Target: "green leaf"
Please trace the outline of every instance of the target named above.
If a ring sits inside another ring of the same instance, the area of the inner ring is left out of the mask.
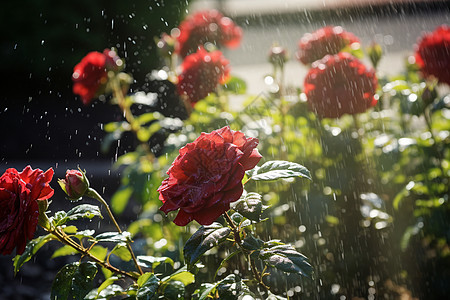
[[[95,245],[90,251],[90,253],[101,260],[103,260],[106,258],[108,251],[108,249],[99,245]],[[108,271],[110,270],[106,269],[104,270],[108,270]]]
[[[236,226],[243,228],[251,225],[252,224],[251,221],[245,218],[240,213],[236,212],[235,211],[230,217],[232,221],[233,221]]]
[[[83,238],[87,237],[88,238],[92,238],[95,233],[95,230],[91,230],[87,229],[87,230],[80,231],[73,234],[73,236],[79,239],[80,241]]]
[[[143,256],[137,256],[137,261],[140,266],[153,269],[155,268],[162,263],[169,263],[172,267],[174,264],[174,263],[172,259],[168,257],[163,257]]]
[[[64,256],[73,255],[77,253],[78,253],[73,247],[66,245],[62,247],[61,247],[54,251],[54,252],[50,259],[52,259],[58,257]]]
[[[94,262],[82,262],[84,263],[74,262],[74,263],[66,265],[58,272],[52,284],[51,299],[83,299],[92,289],[94,281],[93,280],[97,272],[97,268]]]
[[[115,232],[108,232],[102,233],[96,236],[95,239],[96,241],[101,242],[114,242],[112,243],[127,242],[129,239],[130,241],[130,233],[126,231],[125,231],[121,233]]]
[[[95,205],[86,204],[82,204],[75,207],[68,211],[66,216],[69,221],[74,220],[82,218],[86,218],[91,219],[95,217],[99,217],[103,219],[99,207]]]
[[[53,217],[50,218],[50,222],[56,227],[56,226],[60,226],[63,225],[68,221],[67,214],[65,211],[59,211],[55,213]]]
[[[256,238],[250,233],[243,239],[242,243],[242,247],[247,250],[251,251],[260,250],[264,245],[264,241],[258,238]]]
[[[17,273],[23,264],[30,260],[33,255],[44,245],[48,242],[56,239],[53,235],[49,234],[48,235],[42,236],[39,237],[28,242],[26,247],[24,251],[21,255],[16,255],[16,256],[13,260],[14,269],[14,273],[17,274]]]
[[[253,193],[249,193],[235,203],[233,209],[238,212],[242,215],[250,220],[259,222],[261,220],[261,216],[263,212],[268,206],[264,206],[261,201],[262,197],[260,194],[251,192]]]
[[[203,300],[207,299],[210,293],[216,288],[216,284],[206,283],[202,283],[198,289],[194,291],[193,297],[194,295],[193,299],[202,300]]]
[[[260,258],[267,264],[280,270],[287,273],[296,273],[300,274],[304,276],[311,277],[312,273],[312,266],[308,262],[306,256],[298,252],[291,245],[285,244],[280,245],[270,246],[268,248],[262,249],[259,253]]]
[[[133,192],[133,187],[127,185],[125,186],[121,186],[114,194],[111,199],[111,208],[113,212],[117,214],[121,214],[124,210]]]
[[[102,291],[109,286],[119,279],[120,278],[116,276],[112,276],[107,279],[101,284],[97,290],[97,295],[100,295],[101,290]]]
[[[206,226],[201,226],[189,239],[186,243],[184,247],[184,256],[187,263],[189,269],[197,262],[204,253],[226,239],[231,232],[231,229],[227,227],[224,227],[219,223],[214,222],[213,224]]]
[[[145,273],[139,277],[137,283],[138,283],[137,298],[138,300],[153,299],[157,299],[156,294],[157,291],[159,286],[159,279],[152,273]]]
[[[247,85],[245,81],[242,79],[238,77],[234,76],[232,76],[227,83],[223,85],[225,91],[240,95],[245,94],[247,89]]]
[[[311,180],[311,176],[309,170],[303,166],[299,164],[291,162],[285,161],[277,160],[275,161],[270,161],[265,163],[260,167],[255,167],[249,174],[252,180],[259,181],[261,180],[266,181],[275,180],[283,178],[302,177],[307,178]]]
[[[117,256],[123,261],[130,261],[132,258],[131,254],[129,250],[126,245],[128,244],[121,242],[115,246],[111,252],[111,254],[113,254]]]
[[[164,289],[164,299],[171,300],[176,300],[181,299],[179,300],[184,300],[185,289],[185,285],[182,282],[178,281],[170,281]]]
[[[163,278],[161,282],[166,283],[172,281],[179,281],[183,283],[186,286],[194,282],[195,280],[195,276],[187,270],[187,266],[184,266],[178,270],[170,275]]]
[[[109,299],[113,297],[123,295],[124,291],[122,287],[118,285],[114,284],[111,284],[107,286],[103,289],[99,293],[97,289],[94,289],[85,296],[84,300],[99,299],[106,300],[104,299]]]
[[[247,285],[243,282],[240,277],[234,274],[231,274],[219,282],[217,289],[220,299],[227,300],[233,300],[238,299],[245,295],[251,296],[254,300],[255,295],[251,292]],[[250,297],[246,297],[246,299],[248,298]]]

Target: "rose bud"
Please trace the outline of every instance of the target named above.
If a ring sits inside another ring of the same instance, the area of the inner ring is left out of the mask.
[[[276,45],[275,45],[273,46],[272,46],[269,52],[268,59],[271,64],[275,66],[273,67],[278,67],[283,68],[284,64],[288,61],[289,58],[286,49],[280,46]]]
[[[382,46],[381,48],[380,44],[374,42],[367,48],[367,52],[372,64],[373,68],[377,69],[378,64],[382,57],[383,53]]]
[[[70,200],[79,200],[86,193],[89,188],[89,182],[83,171],[77,170],[67,170],[65,179],[59,179],[58,182],[63,190],[68,196]]]

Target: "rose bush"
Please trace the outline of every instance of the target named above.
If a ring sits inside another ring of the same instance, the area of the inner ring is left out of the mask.
[[[208,42],[212,43],[218,46],[222,45],[229,48],[234,48],[239,46],[242,35],[242,29],[238,26],[229,18],[224,16],[216,10],[207,10],[205,11],[200,11],[187,17],[179,26],[179,35],[177,38],[176,53],[182,57],[184,57],[196,51],[198,47],[203,45]]]
[[[73,88],[73,92],[81,97],[81,99],[84,105],[88,105],[92,100],[94,98],[100,94],[105,90],[107,81],[107,72],[111,70],[117,72],[119,68],[123,64],[121,60],[117,55],[115,51],[106,48],[102,53],[95,51],[89,53],[74,67],[74,71],[72,75],[72,79],[74,83]]]
[[[11,254],[15,247],[17,254],[22,254],[28,241],[33,238],[38,222],[39,214],[38,201],[46,200],[52,197],[54,191],[49,185],[54,173],[51,168],[44,172],[39,169],[32,169],[29,165],[20,172],[13,168],[7,169],[4,174],[0,177],[0,254],[5,255]]]
[[[450,57],[449,53],[450,49],[450,27],[446,25],[440,25],[434,32],[424,35],[416,46],[416,50],[415,54],[416,62],[420,68],[421,71],[425,77],[434,76],[439,80],[439,82],[445,83],[450,85]]]
[[[326,26],[312,33],[305,34],[301,39],[298,45],[299,50],[296,54],[297,58],[304,64],[310,64],[328,54],[336,54],[346,47],[354,43],[359,43],[359,39],[351,33],[346,31],[341,26]]]
[[[180,149],[179,154],[167,172],[169,177],[163,181],[158,190],[163,205],[160,209],[167,214],[168,212],[180,209],[173,223],[183,226],[194,220],[203,225],[209,225],[230,208],[230,203],[238,200],[243,191],[242,180],[246,170],[253,169],[262,157],[256,148],[258,144],[258,139],[245,137],[242,132],[231,130],[228,126],[209,133],[203,133],[193,142]]]
[[[181,65],[181,72],[178,77],[177,91],[181,95],[185,95],[193,107],[198,100],[200,100],[206,97],[209,93],[214,91],[219,83],[222,84],[226,82],[229,77],[228,61],[219,50],[210,52],[206,51],[202,46],[196,52],[186,57]]]
[[[345,114],[353,114],[362,113],[377,103],[375,96],[376,88],[378,82],[374,70],[368,68],[357,59],[348,53],[342,52],[336,55],[328,55],[321,60],[314,62],[305,79],[304,84],[304,92],[306,95],[309,108],[320,117],[325,118],[338,118]]]

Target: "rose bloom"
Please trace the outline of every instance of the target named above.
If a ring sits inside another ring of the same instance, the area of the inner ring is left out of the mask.
[[[200,47],[197,52],[187,56],[183,61],[181,65],[181,72],[178,78],[177,90],[180,95],[186,95],[193,106],[200,100],[206,97],[209,93],[214,91],[219,83],[222,84],[226,82],[229,78],[228,60],[224,57],[220,51],[207,52],[203,47]]]
[[[364,112],[369,108],[375,105],[377,101],[374,96],[378,82],[374,70],[366,68],[361,62],[350,54],[342,52],[336,55],[328,55],[321,60],[314,62],[304,81],[304,92],[306,95],[309,108],[319,116],[323,118],[338,118],[345,114],[355,114]]]
[[[421,71],[425,77],[434,76],[441,82],[446,83],[450,85],[450,27],[446,25],[441,25],[434,32],[424,35],[416,46],[416,51],[415,56],[417,65],[420,67]]]
[[[328,54],[336,54],[341,51],[345,47],[354,43],[359,43],[359,39],[354,34],[347,32],[340,26],[326,26],[312,33],[305,34],[301,39],[298,45],[299,49],[296,55],[299,60],[305,65],[310,64]]]
[[[203,133],[193,142],[180,149],[179,154],[167,172],[169,176],[158,189],[160,194],[159,198],[164,204],[160,209],[166,213],[180,209],[173,223],[183,227],[191,221],[195,220],[202,225],[209,225],[230,208],[230,203],[239,199],[243,191],[242,180],[246,170],[253,169],[262,157],[256,148],[258,144],[258,139],[245,137],[242,132],[232,130],[227,126],[209,133]]]
[[[207,10],[205,11],[200,11],[187,17],[179,26],[179,35],[177,38],[176,53],[181,56],[184,57],[189,54],[195,52],[198,46],[202,46],[207,42],[220,46],[222,45],[229,48],[235,48],[239,46],[242,36],[242,29],[238,26],[229,18],[224,16],[216,10]]]
[[[110,70],[117,71],[122,64],[121,59],[117,56],[116,52],[106,48],[103,53],[94,51],[89,53],[74,67],[74,71],[72,75],[72,79],[74,83],[73,88],[74,94],[80,95],[83,104],[88,105],[92,100],[100,94],[100,90],[105,87],[108,77],[106,72]]]
[[[45,172],[39,169],[34,170],[28,165],[21,173],[12,168],[6,170],[4,174],[0,177],[0,254],[5,255],[10,254],[16,247],[16,254],[23,254],[28,240],[32,239],[35,232],[38,221],[39,215],[38,201],[49,199],[53,195],[54,191],[49,185],[54,173],[51,168]]]

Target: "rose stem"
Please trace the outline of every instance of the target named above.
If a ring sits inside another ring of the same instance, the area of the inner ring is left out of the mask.
[[[135,119],[130,109],[130,106],[126,103],[124,95],[124,91],[121,89],[120,84],[119,78],[116,76],[111,80],[114,96],[117,100],[119,106],[123,113],[125,118],[127,121],[131,126],[132,130],[136,132],[139,130],[139,125],[137,128],[136,125]]]
[[[264,292],[268,294],[268,288],[264,283],[256,267],[247,250],[242,247],[241,243],[240,234],[238,229],[233,222],[229,216],[227,212],[226,213],[225,211],[224,216],[227,222],[230,226],[234,234],[235,241],[238,246],[245,255],[246,260],[249,262],[252,272],[255,278],[262,288],[263,288]]]
[[[438,162],[439,164],[439,169],[441,170],[442,174],[442,176],[446,176],[446,174],[442,166],[442,158],[437,145],[437,141],[435,136],[433,132],[432,125],[431,113],[429,109],[427,110],[426,108],[423,113],[427,126],[433,140],[432,148],[433,148],[436,153]]]
[[[113,272],[130,278],[134,280],[138,280],[138,276],[135,275],[124,271],[117,268],[108,263],[101,260],[97,257],[91,254],[88,249],[86,249],[80,245],[75,242],[63,232],[58,229],[59,228],[53,228],[53,227],[48,231],[53,234],[62,242],[68,245],[84,255],[88,257],[103,267]]]
[[[95,189],[89,188],[87,192],[87,195],[92,198],[97,200],[102,203],[105,207],[111,220],[112,220],[119,233],[123,233],[123,232],[117,222],[107,203]],[[135,265],[137,269],[142,276],[143,272],[138,263],[134,253],[129,242],[130,242],[127,238],[127,242],[126,244],[129,251],[131,255]]]

